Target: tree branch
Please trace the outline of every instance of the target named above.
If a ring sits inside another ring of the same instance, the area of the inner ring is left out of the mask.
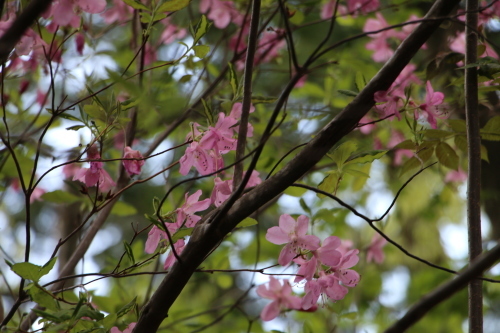
[[[245,63],[243,92],[242,109],[240,124],[238,132],[238,136],[235,161],[241,160],[245,152],[246,140],[248,128],[248,122],[251,104],[252,94],[252,82],[254,58],[257,44],[261,2],[260,0],[253,0],[252,13],[250,25],[250,31],[248,39],[248,45]],[[235,165],[235,169],[233,178],[234,188],[237,189],[242,179],[244,162],[243,161]]]
[[[231,206],[226,214],[221,214],[220,221],[206,224],[207,216],[195,227],[189,243],[181,254],[182,263],[176,262],[149,301],[145,306],[133,332],[156,332],[171,307],[189,280],[193,273],[203,261],[206,255],[241,221],[267,202],[282,192],[311,168],[341,139],[355,128],[359,121],[374,105],[374,92],[387,90],[399,74],[428,38],[442,23],[445,18],[423,21],[402,43],[391,58],[378,73],[344,110],[327,125],[279,172],[244,195]],[[460,0],[437,0],[425,18],[437,18],[447,15],[458,4]],[[285,89],[278,101],[274,111],[281,109],[301,73],[297,73]],[[221,211],[221,207],[213,212]],[[211,218],[215,214],[209,214]]]
[[[26,8],[14,21],[10,27],[0,38],[0,63],[4,64],[7,60],[10,54],[25,32],[41,15],[41,14],[47,10],[52,1],[53,0],[35,0],[30,2]]]
[[[405,315],[385,331],[385,333],[399,333],[403,332],[414,324],[433,308],[457,292],[466,287],[468,283],[480,275],[486,270],[495,264],[500,258],[500,244],[476,259],[475,262],[466,269],[455,278],[447,282],[425,296],[418,302],[412,306]]]
[[[471,264],[482,252],[481,219],[480,194],[481,188],[481,145],[478,109],[478,78],[477,67],[470,67],[465,69],[465,106],[467,133],[468,149],[468,183],[467,206],[469,261]],[[466,26],[465,30],[466,38],[466,47],[465,64],[469,65],[477,62],[477,53],[478,37],[477,33],[478,19],[478,0],[467,0],[466,7]],[[479,333],[483,332],[483,310],[482,281],[477,279],[471,281],[468,288],[469,330],[470,333]]]

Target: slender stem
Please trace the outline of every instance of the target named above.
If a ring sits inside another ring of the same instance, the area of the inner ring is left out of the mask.
[[[465,69],[465,107],[467,131],[468,149],[468,184],[467,207],[469,258],[471,264],[482,252],[480,204],[481,174],[481,158],[480,154],[481,142],[479,130],[478,103],[478,90],[477,67],[470,67]],[[477,62],[477,50],[478,38],[476,30],[478,25],[478,0],[467,0],[466,7],[466,50],[465,61],[466,65],[472,64]],[[469,328],[469,333],[481,333],[483,329],[482,281],[476,279],[471,281],[468,288]]]
[[[404,316],[388,328],[384,333],[398,333],[403,332],[414,324],[433,308],[454,294],[466,287],[470,281],[476,281],[476,277],[480,276],[483,272],[498,262],[500,255],[500,245],[496,245],[494,248],[478,258],[468,268],[461,272],[458,276],[443,284],[425,296],[411,307]]]
[[[243,92],[242,111],[238,135],[238,138],[236,152],[236,160],[241,160],[245,152],[246,139],[248,128],[248,120],[250,111],[252,95],[252,78],[255,53],[257,44],[259,25],[261,0],[254,0],[253,2],[247,51],[245,63]],[[235,171],[233,180],[235,189],[237,189],[241,181],[243,173],[243,162],[242,162],[235,165]]]

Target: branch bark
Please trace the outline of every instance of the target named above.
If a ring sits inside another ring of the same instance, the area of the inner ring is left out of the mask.
[[[478,88],[477,67],[470,67],[465,69],[465,108],[467,132],[468,150],[468,183],[467,206],[469,261],[471,264],[482,252],[481,221],[480,195],[481,185],[481,160],[480,151],[481,145],[478,106]],[[466,47],[465,64],[469,65],[477,62],[477,52],[478,38],[477,34],[478,18],[478,0],[467,0],[466,7],[467,12],[466,17]],[[468,302],[469,316],[469,333],[483,333],[482,280],[471,280],[468,290],[469,294]]]
[[[428,38],[440,25],[444,19],[459,2],[459,0],[437,0],[427,14],[425,18],[433,18],[420,24],[403,42],[392,57],[369,83],[345,109],[327,125],[279,172],[240,198],[221,219],[210,224],[203,223],[216,214],[218,209],[205,216],[195,229],[189,243],[181,254],[182,262],[176,262],[149,301],[144,307],[133,333],[145,333],[156,332],[162,322],[168,315],[168,311],[183,289],[196,269],[219,242],[241,221],[267,202],[271,200],[278,195],[315,165],[336,143],[355,128],[359,121],[374,105],[374,92],[387,90],[407,64]],[[284,90],[277,103],[275,111],[283,106],[296,81],[302,74],[298,72]]]
[[[419,302],[412,306],[405,315],[385,331],[385,333],[399,333],[403,332],[414,324],[419,320],[434,307],[464,288],[468,285],[470,281],[477,281],[473,279],[478,277],[486,270],[499,261],[500,257],[500,244],[499,244],[475,260],[476,261],[455,278],[447,282],[422,298]]]
[[[52,1],[53,0],[35,0],[30,2],[24,11],[17,17],[9,28],[0,38],[0,63],[4,64],[7,60],[10,54],[25,32],[48,8]]]

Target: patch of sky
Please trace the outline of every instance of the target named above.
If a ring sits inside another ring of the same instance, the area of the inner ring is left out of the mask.
[[[379,298],[381,304],[387,307],[395,307],[403,301],[406,297],[406,293],[410,280],[410,274],[408,268],[401,266],[399,266],[391,271],[382,274],[383,282],[382,291]]]
[[[107,249],[116,245],[121,241],[121,229],[111,225],[99,230],[85,255],[85,260],[81,261],[75,271],[80,272],[90,273],[94,272],[96,273],[100,272],[100,267],[90,258],[101,253]],[[109,291],[109,282],[105,279],[101,279],[86,286],[95,292],[96,295],[106,295]],[[95,280],[98,276],[87,276],[89,277],[84,277],[82,283],[84,283]]]

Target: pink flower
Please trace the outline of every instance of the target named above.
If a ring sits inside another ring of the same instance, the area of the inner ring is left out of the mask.
[[[465,32],[460,32],[456,37],[450,44],[449,47],[452,51],[465,54],[465,47],[466,39]],[[485,48],[486,46],[485,52],[481,55],[477,55],[480,56],[489,56],[497,59],[499,58],[497,53],[493,50],[489,44],[485,43]]]
[[[417,85],[421,85],[422,81],[415,75],[416,66],[413,64],[408,64],[401,72],[391,86],[389,90],[394,95],[405,96],[405,91],[406,87],[413,83]]]
[[[443,106],[439,107],[437,106],[442,104],[444,99],[444,94],[441,92],[434,92],[434,91],[430,82],[431,81],[427,81],[426,88],[427,95],[426,93],[425,103],[421,104],[419,107],[424,113],[424,115],[433,129],[437,128],[436,118],[441,118],[439,119],[445,118],[448,116]]]
[[[348,0],[347,3],[347,7],[349,12],[353,14],[357,14],[358,12],[362,14],[366,14],[370,12],[374,11],[378,9],[380,5],[379,0]]]
[[[238,121],[240,120],[242,112],[242,103],[234,103],[231,111],[229,116],[227,117],[230,117]],[[249,123],[248,122],[247,133],[247,137],[252,137],[253,135],[253,126]],[[237,135],[239,132],[239,125],[237,126],[231,126]],[[251,104],[249,112],[252,113],[255,111],[255,107]]]
[[[154,225],[150,231],[149,231],[147,240],[145,246],[145,252],[151,254],[155,252],[158,245],[161,239],[168,239],[166,232],[162,230],[155,225],[155,227]]]
[[[216,207],[220,207],[219,206],[228,199],[232,192],[232,179],[230,180],[222,181],[220,177],[216,177],[214,180],[215,185],[210,198],[212,205],[213,203]]]
[[[402,119],[400,115],[399,110],[403,105],[403,99],[400,97],[395,95],[391,95],[391,92],[383,91],[377,91],[374,95],[374,99],[376,103],[384,103],[374,107],[382,114],[380,114],[382,118],[393,118],[395,115],[398,119]]]
[[[129,146],[125,147],[124,154],[123,158],[127,159],[129,158],[133,158],[138,160],[123,160],[122,162],[125,169],[130,176],[135,175],[133,174],[137,175],[141,173],[141,169],[145,162],[142,155],[139,151],[135,150],[132,150]]]
[[[347,286],[352,287],[356,286],[360,279],[360,275],[356,271],[349,269],[358,263],[359,259],[358,254],[360,250],[354,249],[344,254],[340,262],[336,267],[332,267],[331,269],[337,279],[341,281],[343,285]]]
[[[401,165],[403,162],[403,157],[406,157],[405,156],[410,158],[414,156],[414,155],[413,151],[406,149],[398,149],[395,151],[393,164],[396,166]],[[389,141],[386,147],[391,149],[397,145],[405,140],[405,138],[402,132],[393,129],[392,131],[391,129],[391,136]]]
[[[215,185],[210,198],[212,204],[218,207],[227,200],[233,191],[233,180],[231,179],[223,181],[217,176],[214,180]],[[259,172],[253,170],[249,180],[246,185],[245,188],[256,186],[262,182],[259,176]]]
[[[229,23],[233,22],[237,24],[242,22],[242,15],[234,8],[234,4],[230,1],[210,0],[200,0],[200,12],[205,13],[209,12],[207,17],[214,22],[214,26],[219,29],[223,29],[227,27]]]
[[[210,204],[210,199],[206,199],[201,201],[198,201],[202,193],[202,189],[195,192],[195,193],[188,197],[188,193],[185,194],[185,203],[181,207],[176,210],[177,215],[177,219],[176,223],[179,228],[186,219],[185,226],[189,228],[194,226],[201,218],[201,217],[193,214],[196,212],[206,210]]]
[[[186,29],[177,27],[177,26],[173,24],[168,20],[164,20],[163,23],[165,26],[165,28],[162,33],[160,37],[160,40],[162,43],[167,45],[172,43],[176,40],[184,38],[187,34],[187,33]]]
[[[110,24],[116,22],[123,23],[131,18],[134,9],[126,4],[121,0],[112,0],[111,2],[112,4],[105,12],[101,14],[106,24]]]
[[[358,126],[360,132],[366,135],[371,133],[376,127],[376,125],[375,123],[369,124],[374,121],[373,120],[373,119],[366,115],[359,121]]]
[[[166,232],[155,225],[149,232],[147,240],[145,246],[145,252],[150,254],[154,253],[159,244],[161,239],[167,239],[168,241],[168,236]],[[164,223],[164,225],[172,235],[177,231],[180,226],[176,223]]]
[[[82,182],[88,187],[98,186],[100,192],[108,192],[110,188],[116,185],[110,176],[103,168],[103,163],[98,161],[90,161],[90,169],[86,168],[82,168],[75,173],[73,180],[77,180]],[[102,159],[95,144],[88,149],[87,154],[88,159],[93,160]]]
[[[266,239],[270,242],[276,244],[286,244],[279,256],[278,263],[283,266],[288,265],[297,254],[300,254],[300,249],[305,249],[313,251],[318,249],[320,241],[319,238],[313,235],[306,235],[309,222],[309,220],[305,215],[300,215],[296,222],[289,214],[284,214],[280,216],[279,223],[279,227],[273,227],[269,229],[266,234]]]
[[[171,250],[170,252],[166,259],[164,264],[164,268],[165,270],[171,267],[177,260],[175,256]],[[185,243],[184,239],[179,239],[174,245],[175,250],[178,255],[182,252],[186,244]]]
[[[134,323],[130,323],[126,329],[123,332],[121,331],[116,327],[114,327],[110,329],[110,333],[132,333],[133,330],[136,325],[135,321]]]
[[[322,246],[316,250],[310,252],[314,255],[308,262],[299,257],[293,261],[301,266],[300,267],[294,282],[299,282],[305,279],[308,281],[312,280],[318,268],[322,265],[333,267],[335,267],[339,265],[343,256],[341,252],[337,249],[341,246],[341,240],[335,236],[328,236],[323,242]]]
[[[225,154],[232,150],[234,150],[236,145],[237,140],[231,137],[234,135],[234,130],[232,127],[236,125],[237,121],[234,117],[226,117],[222,111],[219,115],[217,124],[213,127],[210,126],[208,130],[204,133],[202,138],[200,141],[200,145],[204,150],[209,150],[213,149],[216,153]]]
[[[301,310],[301,298],[292,295],[292,289],[288,281],[284,281],[283,285],[278,280],[271,276],[268,285],[259,285],[256,291],[259,296],[272,300],[272,302],[266,305],[261,312],[261,319],[265,321],[269,321],[277,317],[282,310],[291,309]]]
[[[340,285],[338,279],[337,280],[333,274],[327,274],[323,271],[319,271],[319,279],[308,281],[305,286],[305,295],[303,299],[301,305],[303,309],[309,309],[315,306],[321,294],[325,294],[330,298],[335,301],[343,299],[347,293],[348,289]]]
[[[215,172],[217,168],[216,158],[204,149],[201,148],[199,142],[193,141],[190,145],[186,150],[184,155],[180,158],[180,168],[179,172],[183,175],[187,175],[193,165],[201,175],[206,175]]]
[[[392,38],[397,36],[395,32],[390,29],[375,34],[371,34],[368,36],[374,40],[366,44],[366,49],[370,50],[374,50],[376,52],[372,55],[372,59],[377,62],[382,62],[386,61],[391,57],[394,52],[388,43],[387,39]],[[386,28],[389,26],[383,15],[378,12],[376,14],[376,19],[371,18],[367,20],[363,29],[365,33],[376,31]]]
[[[467,180],[468,176],[466,172],[459,167],[459,169],[457,170],[452,170],[447,173],[444,181],[448,183],[449,182],[463,182]]]
[[[379,235],[377,232],[372,238],[372,239],[367,251],[367,257],[366,259],[368,263],[372,262],[373,261],[379,264],[380,264],[384,261],[385,257],[384,253],[382,249],[387,244],[387,240]]]

